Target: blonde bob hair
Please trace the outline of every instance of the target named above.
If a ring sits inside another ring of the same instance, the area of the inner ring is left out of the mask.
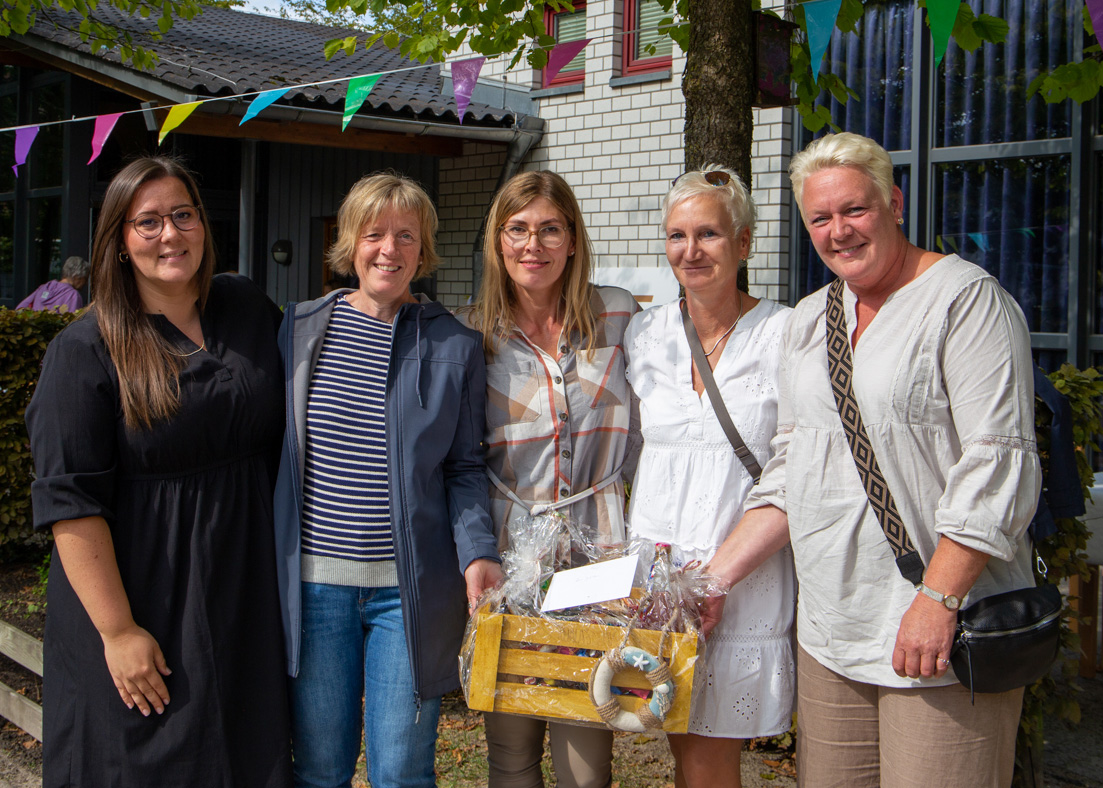
[[[756,224],[756,208],[748,189],[739,177],[733,170],[714,164],[706,164],[699,170],[687,172],[678,178],[663,200],[661,218],[661,227],[665,234],[669,216],[675,207],[687,199],[702,196],[717,198],[725,207],[730,217],[735,237],[741,235],[745,229],[749,229],[753,240]],[[706,174],[712,172],[723,172],[730,178],[726,184],[714,184],[708,180]]]
[[[418,268],[414,276],[415,280],[430,275],[439,265],[440,259],[435,250],[435,236],[438,226],[438,217],[433,203],[422,187],[409,178],[393,172],[383,172],[364,176],[355,183],[343,200],[338,212],[337,240],[327,252],[327,261],[334,272],[342,276],[355,275],[354,264],[357,245],[364,226],[377,220],[384,213],[390,211],[412,214],[417,217],[421,244]]]
[[[596,321],[591,305],[593,287],[590,282],[592,247],[577,200],[571,188],[561,176],[549,171],[531,171],[517,174],[507,182],[497,194],[490,208],[486,224],[483,245],[483,274],[480,290],[467,315],[472,326],[484,334],[484,351],[492,356],[499,341],[507,337],[515,325],[516,295],[513,282],[506,270],[501,245],[501,229],[511,217],[540,197],[547,199],[565,218],[575,252],[567,258],[561,291],[563,326],[568,338],[577,332],[587,357],[591,355],[597,340]]]
[[[870,138],[847,132],[826,135],[812,142],[792,158],[789,168],[789,174],[795,199],[803,217],[804,211],[802,202],[803,186],[806,178],[817,172],[837,167],[849,167],[860,171],[870,178],[880,193],[886,206],[891,205],[893,186],[893,165],[890,157],[883,147]]]

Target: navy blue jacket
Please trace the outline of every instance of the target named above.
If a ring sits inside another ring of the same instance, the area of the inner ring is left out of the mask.
[[[485,419],[486,380],[481,335],[464,327],[439,303],[424,300],[402,306],[395,321],[385,403],[391,519],[398,579],[416,699],[436,697],[459,686],[457,658],[466,621],[467,604],[463,570],[477,558],[499,559],[490,515],[482,436]],[[307,397],[311,378],[337,296],[337,291],[321,299],[287,306],[278,340],[285,373],[287,420],[274,501],[279,589],[290,676],[298,675],[301,632],[301,568],[300,539]]]

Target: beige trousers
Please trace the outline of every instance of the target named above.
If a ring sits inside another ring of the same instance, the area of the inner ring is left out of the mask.
[[[1012,781],[1016,734],[1022,705],[1023,689],[997,694],[976,694],[973,706],[969,691],[959,684],[919,689],[903,689],[877,686],[848,680],[823,666],[801,648],[797,652],[797,758],[798,786],[811,788],[1008,788]]]
[[[608,788],[612,781],[611,772],[613,733],[609,730],[535,719],[507,714],[488,712],[484,714],[489,766],[489,788],[543,788],[541,765],[543,754],[545,729],[549,728],[552,759],[558,788]]]

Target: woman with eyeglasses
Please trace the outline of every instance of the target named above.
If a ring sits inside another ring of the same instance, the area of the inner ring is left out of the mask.
[[[643,447],[632,489],[629,518],[632,535],[671,544],[674,563],[707,562],[742,515],[744,501],[771,453],[770,442],[776,432],[778,353],[782,332],[791,310],[766,299],[756,299],[737,288],[738,273],[750,254],[756,211],[747,189],[734,172],[711,165],[678,178],[662,203],[662,220],[667,258],[685,294],[684,299],[642,312],[633,318],[624,337],[629,381],[640,402]],[[720,623],[709,635],[704,664],[696,669],[705,674],[692,704],[688,733],[667,737],[676,760],[676,784],[705,788],[740,787],[740,755],[743,739],[783,733],[791,726],[794,664],[790,641],[796,591],[790,554],[782,549],[739,586]],[[721,424],[727,416],[734,431]]]
[[[173,158],[140,158],[124,168],[108,186],[92,243],[92,306],[51,343],[26,417],[37,473],[32,489],[35,528],[53,534],[44,653],[44,786],[282,787],[291,785],[287,696],[276,580],[272,493],[283,422],[283,393],[276,339],[281,313],[247,278],[214,276],[215,258],[209,223],[191,175]]]
[[[481,288],[473,306],[461,312],[461,319],[483,332],[488,391],[485,436],[493,518],[502,548],[508,547],[508,532],[538,504],[574,518],[595,545],[624,540],[624,479],[630,478],[637,432],[633,423],[635,407],[626,382],[622,341],[627,322],[639,308],[629,292],[615,287],[596,287],[589,282],[592,250],[578,203],[567,182],[550,171],[517,174],[499,191],[490,208],[484,242],[484,270]],[[611,783],[612,731],[497,713],[486,713],[490,788],[530,788],[543,785],[541,766],[545,727],[550,727],[551,753],[559,787],[603,788]]]

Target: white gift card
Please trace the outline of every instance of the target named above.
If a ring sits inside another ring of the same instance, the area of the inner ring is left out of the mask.
[[[630,596],[638,560],[638,554],[621,558],[596,563],[573,569],[558,572],[553,575],[541,609],[543,613]]]

